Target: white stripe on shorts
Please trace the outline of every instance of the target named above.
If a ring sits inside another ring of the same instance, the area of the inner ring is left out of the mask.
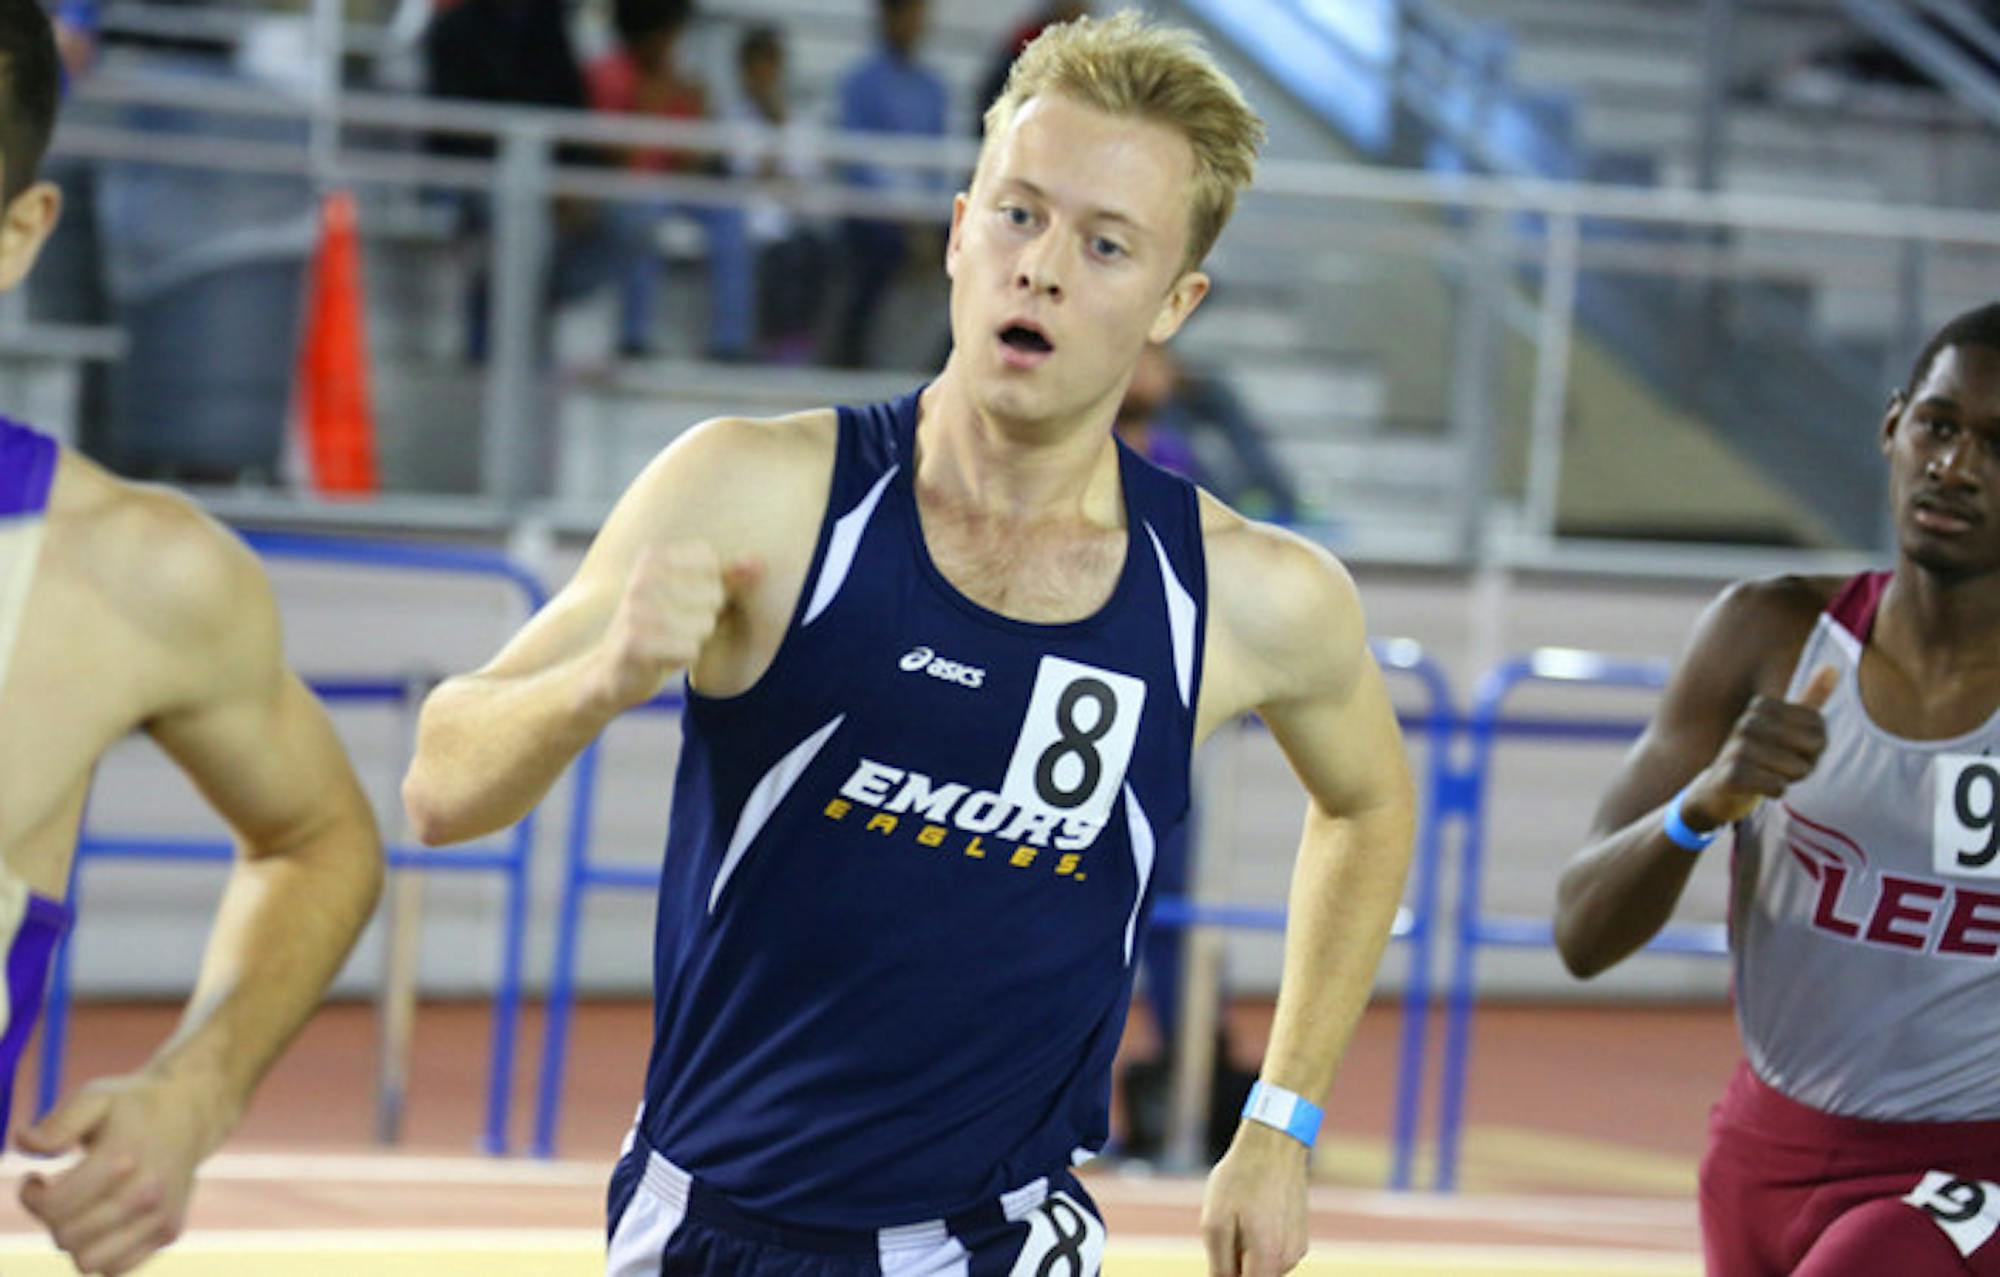
[[[689,1175],[649,1149],[645,1171],[608,1245],[606,1277],[659,1277],[662,1252],[685,1218],[690,1186]]]
[[[692,1176],[655,1151],[648,1149],[645,1170],[608,1246],[606,1277],[657,1277],[662,1253],[686,1217]],[[970,1277],[970,1256],[965,1243],[951,1234],[944,1220],[883,1229],[877,1232],[877,1257],[883,1277]],[[1051,1198],[1049,1179],[1044,1176],[1009,1192],[1000,1199],[1004,1217],[1013,1223],[1028,1219]],[[1103,1228],[1066,1194],[1054,1194],[1070,1204],[1085,1221],[1086,1237],[1080,1254],[1095,1274],[1103,1245]],[[1046,1221],[1031,1221],[1031,1234],[1047,1230]],[[627,1136],[628,1150],[637,1135]]]
[[[1004,1217],[1010,1222],[1019,1222],[1045,1202],[1049,1195],[1050,1186],[1047,1177],[1041,1177],[1005,1194],[1000,1199]]]
[[[878,1232],[878,1260],[884,1277],[970,1277],[969,1255],[964,1243],[950,1234],[942,1220],[927,1223],[883,1229]]]

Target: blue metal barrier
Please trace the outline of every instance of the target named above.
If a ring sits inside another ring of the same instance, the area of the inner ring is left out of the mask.
[[[1422,713],[1398,713],[1403,728],[1422,732],[1427,743],[1423,805],[1412,867],[1412,902],[1398,909],[1390,938],[1412,946],[1403,999],[1396,1100],[1392,1122],[1390,1188],[1400,1190],[1411,1188],[1423,1086],[1426,1075],[1432,950],[1444,831],[1455,810],[1450,751],[1459,720],[1444,671],[1411,639],[1389,639],[1371,644],[1378,663],[1385,671],[1407,674],[1424,685],[1427,700]],[[1283,907],[1202,904],[1177,897],[1162,897],[1153,905],[1152,925],[1170,927],[1206,926],[1283,932],[1288,912]]]
[[[500,874],[506,878],[502,964],[495,995],[487,1116],[483,1142],[488,1153],[506,1153],[513,1057],[520,1004],[529,861],[533,845],[535,813],[531,811],[512,831],[505,850],[481,851],[388,845],[385,856],[391,869]],[[265,558],[499,578],[518,588],[530,615],[546,603],[548,595],[533,574],[495,552],[360,539],[249,531],[243,539]],[[80,911],[81,870],[85,862],[108,858],[188,862],[227,862],[235,855],[232,843],[213,839],[104,837],[89,833],[87,814],[72,866],[69,900]],[[37,1113],[46,1113],[55,1103],[61,1078],[69,1008],[71,943],[64,941],[55,957],[42,1040]],[[327,703],[407,703],[413,690],[405,681],[357,678],[313,681],[310,688]]]
[[[1432,951],[1444,827],[1455,811],[1450,753],[1458,713],[1443,671],[1414,641],[1403,639],[1374,643],[1376,657],[1384,669],[1402,672],[1423,682],[1430,702],[1420,722],[1427,740],[1424,797],[1413,866],[1414,893],[1400,937],[1412,947],[1403,1004],[1396,1104],[1393,1119],[1390,1188],[1401,1190],[1411,1187],[1421,1097],[1426,1070]]]
[[[1413,866],[1414,901],[1399,913],[1394,937],[1412,945],[1408,984],[1404,997],[1400,1069],[1394,1121],[1391,1184],[1400,1189],[1410,1185],[1423,1081],[1431,978],[1431,951],[1442,844],[1442,821],[1451,809],[1450,742],[1458,722],[1448,683],[1441,668],[1412,640],[1396,639],[1372,645],[1383,669],[1407,675],[1424,685],[1427,701],[1421,714],[1404,717],[1405,726],[1422,729],[1428,742],[1426,804]],[[583,898],[595,889],[658,890],[659,870],[652,866],[599,863],[590,858],[599,744],[594,742],[577,760],[554,964],[548,999],[537,1115],[531,1149],[538,1156],[553,1156],[560,1112],[569,1027],[574,1007],[575,962]],[[1282,931],[1284,909],[1236,906],[1205,906],[1171,896],[1156,900],[1151,920],[1161,926],[1209,925]],[[679,708],[679,698],[664,695],[639,708],[646,713]]]
[[[1569,720],[1551,717],[1504,718],[1503,704],[1518,686],[1531,682],[1658,691],[1665,685],[1670,668],[1665,663],[1615,659],[1588,652],[1550,648],[1506,661],[1481,679],[1469,721],[1470,755],[1462,780],[1466,830],[1461,856],[1454,964],[1450,982],[1438,1136],[1438,1161],[1434,1186],[1441,1191],[1455,1190],[1463,1131],[1463,1106],[1469,1053],[1475,957],[1479,947],[1548,948],[1555,944],[1549,919],[1487,916],[1481,912],[1486,804],[1494,748],[1500,736],[1577,741],[1634,739],[1645,727],[1640,721]],[[1725,927],[1713,926],[1669,926],[1647,947],[1647,952],[1710,955],[1727,953]]]
[[[601,738],[584,749],[575,765],[563,889],[560,901],[555,954],[547,1000],[537,1108],[531,1147],[534,1156],[553,1157],[569,1033],[575,998],[575,964],[584,895],[599,888],[656,892],[660,876],[659,867],[595,862],[589,858]],[[663,712],[678,709],[683,702],[678,694],[668,692],[638,707],[636,712]]]

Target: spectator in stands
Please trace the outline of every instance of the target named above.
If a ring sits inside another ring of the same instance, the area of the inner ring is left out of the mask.
[[[570,37],[562,0],[458,0],[434,16],[425,41],[426,81],[431,96],[488,103],[580,109],[587,105],[586,83]],[[493,155],[493,144],[483,136],[439,135],[429,145],[437,153],[483,157]]]
[[[831,248],[820,231],[776,198],[764,198],[751,203],[746,210],[748,237],[755,247],[759,327],[766,354],[777,362],[797,364],[811,359]],[[777,28],[759,24],[746,29],[738,45],[739,90],[728,109],[728,118],[740,127],[728,156],[732,175],[770,182],[806,182],[817,176],[817,164],[797,130],[785,87],[785,48]]]
[[[561,0],[458,0],[433,18],[424,41],[426,84],[430,96],[483,103],[582,110],[588,105],[586,83],[570,37],[566,10]],[[460,213],[460,236],[472,254],[472,279],[468,309],[468,352],[473,361],[484,361],[487,347],[490,287],[484,243],[491,218],[483,195],[454,192],[447,197]],[[565,199],[556,203],[554,260],[561,263],[581,236],[588,234],[593,213],[586,207]],[[494,155],[493,140],[480,134],[438,133],[427,140],[428,150],[443,155],[484,158]],[[567,147],[558,149],[558,160],[572,162],[586,157],[583,148]]]
[[[942,138],[947,125],[947,90],[941,78],[916,58],[927,19],[927,0],[878,0],[883,48],[850,70],[840,89],[838,125],[844,131]],[[909,254],[911,233],[903,222],[852,218],[843,225],[850,276],[835,360],[847,368],[865,365],[876,316],[887,289]],[[942,175],[886,166],[860,164],[849,166],[845,174],[851,184],[882,192],[900,189],[944,189]]]
[[[981,133],[983,112],[1003,91],[1007,77],[1020,53],[1047,27],[1087,16],[1091,8],[1085,0],[1051,0],[1040,5],[1035,14],[1012,31],[997,51],[982,79],[975,102],[974,133]]]
[[[712,358],[738,361],[749,355],[754,299],[753,269],[742,207],[657,201],[617,201],[601,207],[595,236],[571,262],[560,291],[589,286],[605,273],[615,277],[620,293],[619,341],[622,355],[648,355],[664,263],[657,244],[660,225],[671,216],[697,221],[705,235],[710,282],[709,353]],[[710,115],[706,87],[685,75],[676,60],[679,40],[694,12],[693,0],[616,0],[613,14],[621,46],[591,66],[588,77],[591,104],[598,111],[647,115],[672,120],[702,120]],[[625,167],[649,173],[692,173],[716,167],[707,155],[661,147],[630,147],[619,156]]]
[[[1284,522],[1297,517],[1297,495],[1232,388],[1220,376],[1188,370],[1176,362],[1163,346],[1150,346],[1142,353],[1117,416],[1117,430],[1126,443],[1155,463],[1189,477],[1239,509],[1256,512],[1255,518]],[[1219,446],[1203,450],[1196,440],[1211,434]]]

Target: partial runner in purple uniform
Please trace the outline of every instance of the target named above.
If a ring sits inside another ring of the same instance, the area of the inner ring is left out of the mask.
[[[2000,838],[2000,354],[2000,303],[1960,315],[1928,341],[1879,424],[1899,553],[1892,569],[1853,577],[1783,577],[1734,585],[1705,614],[1654,719],[1601,803],[1592,840],[1573,860],[1560,884],[1555,935],[1571,971],[1588,978],[1638,949],[1666,923],[1708,841],[1735,827],[1731,926],[1736,1010],[1747,1058],[1715,1112],[1700,1184],[1704,1242],[1710,1277],[2000,1275]]]
[[[40,1008],[51,953],[71,919],[64,898],[86,791],[99,758],[119,739],[143,729],[169,754],[235,832],[240,850],[186,1015],[174,1034],[137,1073],[90,1082],[13,1138],[29,1154],[82,1153],[66,1170],[25,1176],[19,1197],[84,1273],[125,1274],[174,1238],[182,1225],[196,1167],[233,1128],[258,1080],[310,1014],[372,909],[381,881],[381,849],[371,811],[318,703],[283,663],[275,602],[255,559],[239,541],[175,494],[125,483],[25,427],[0,419],[0,938],[7,968],[0,1014],[0,1098],[11,1094],[15,1065]],[[49,22],[35,0],[0,0],[0,290],[20,283],[59,215],[59,194],[34,176],[56,112],[57,53]]]
[[[73,920],[70,909],[60,901],[32,891],[12,872],[0,869],[0,954],[4,954],[5,978],[0,987],[0,1134],[11,1128],[12,1079],[40,1011],[52,956]],[[10,657],[23,620],[46,525],[45,514],[58,463],[58,449],[53,441],[0,417],[0,696],[7,688]]]

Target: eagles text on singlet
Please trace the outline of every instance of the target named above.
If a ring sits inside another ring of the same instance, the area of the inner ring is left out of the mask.
[[[1059,876],[1082,880],[1081,855],[1096,839],[1103,825],[1011,801],[996,793],[956,782],[939,783],[922,773],[863,758],[832,800],[821,809],[828,820],[862,820],[856,806],[870,810],[865,827],[886,837],[909,836],[918,846],[955,852],[975,859],[996,858],[1023,870],[1045,863]]]

